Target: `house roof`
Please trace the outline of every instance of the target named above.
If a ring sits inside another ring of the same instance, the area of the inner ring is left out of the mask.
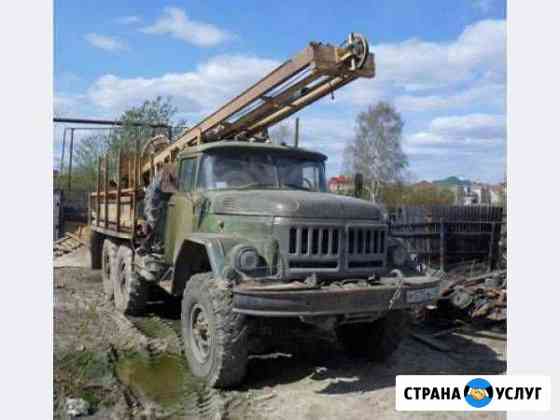
[[[328,182],[329,185],[334,184],[348,184],[352,183],[352,178],[348,176],[340,175],[339,176],[335,176],[330,178]]]

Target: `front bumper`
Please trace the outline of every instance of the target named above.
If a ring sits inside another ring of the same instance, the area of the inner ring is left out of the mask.
[[[399,278],[382,279],[379,284],[369,285],[350,283],[344,286],[307,287],[301,283],[297,286],[290,284],[274,285],[259,287],[238,286],[234,288],[234,312],[257,316],[272,317],[297,317],[335,315],[378,313],[389,309],[391,298],[396,297],[390,309],[403,309],[434,302],[439,294],[439,278],[424,277],[408,277],[403,280],[398,294],[397,290]]]

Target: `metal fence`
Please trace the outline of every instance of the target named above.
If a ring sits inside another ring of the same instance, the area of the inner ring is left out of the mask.
[[[415,254],[418,262],[430,265],[439,265],[440,269],[444,271],[452,265],[467,261],[487,261],[491,269],[495,267],[498,257],[499,245],[503,215],[503,207],[479,206],[430,206],[426,207],[401,207],[390,212],[390,232],[392,236],[403,239],[407,245],[409,252]]]

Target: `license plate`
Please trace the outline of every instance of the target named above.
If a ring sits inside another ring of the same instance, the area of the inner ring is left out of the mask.
[[[416,290],[407,291],[406,299],[408,303],[417,303],[426,301],[430,301],[434,299],[438,296],[439,292],[439,287]]]

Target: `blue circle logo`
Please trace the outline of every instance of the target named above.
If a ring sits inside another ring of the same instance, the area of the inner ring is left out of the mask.
[[[493,388],[490,383],[486,380],[481,378],[475,378],[468,382],[464,389],[464,397],[468,404],[476,408],[481,408],[487,406],[491,401],[493,397]]]

